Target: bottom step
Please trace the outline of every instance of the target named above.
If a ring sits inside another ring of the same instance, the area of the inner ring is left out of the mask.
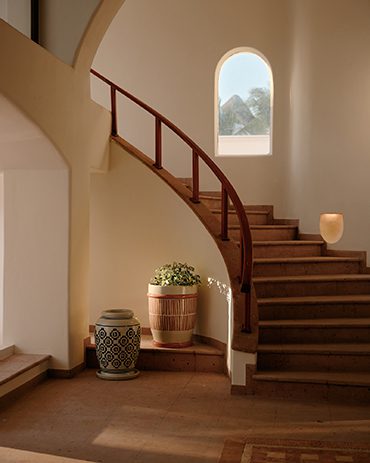
[[[370,372],[334,372],[312,371],[260,371],[253,375],[254,389],[254,393],[272,394],[282,397],[321,397],[329,399],[344,399],[348,400],[370,402]]]
[[[47,376],[47,372],[49,365],[50,355],[22,354],[13,354],[0,361],[0,403],[5,402],[9,399],[13,398],[15,394],[22,391],[24,387],[38,382],[43,378]]]
[[[182,371],[189,371],[210,372],[225,373],[226,371],[224,351],[208,344],[201,343],[195,340],[192,346],[184,348],[166,348],[154,346],[151,335],[141,335],[141,344],[139,358],[137,364],[137,368],[143,370]],[[86,366],[89,368],[99,368],[94,342],[92,341],[86,348]]]

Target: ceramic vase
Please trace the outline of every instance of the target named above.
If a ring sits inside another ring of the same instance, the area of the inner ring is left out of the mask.
[[[134,316],[133,310],[128,309],[110,309],[103,311],[95,326],[95,334],[96,352],[100,367],[96,374],[100,378],[110,380],[125,380],[135,378],[140,373],[135,367],[138,358],[140,347],[141,331],[140,322]]]

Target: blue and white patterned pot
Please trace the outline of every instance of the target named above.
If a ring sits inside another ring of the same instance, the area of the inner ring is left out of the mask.
[[[97,373],[98,378],[113,380],[120,380],[131,379],[137,376],[139,372],[135,367],[139,355],[141,334],[140,322],[135,318],[132,310],[128,309],[110,309],[102,312],[101,316],[96,323],[95,328],[95,334],[96,352],[100,367]]]

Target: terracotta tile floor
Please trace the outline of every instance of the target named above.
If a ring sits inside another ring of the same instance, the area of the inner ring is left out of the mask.
[[[93,370],[87,370],[72,380],[61,380],[49,379],[29,392],[6,408],[0,410],[0,463],[69,463],[83,461],[111,463],[172,462],[179,463],[218,462],[225,438],[260,437],[364,442],[370,444],[370,405],[337,404],[315,401],[302,402],[293,400],[243,396],[230,396],[229,383],[224,375],[209,373],[144,371],[137,379],[126,382],[110,382],[97,379]]]

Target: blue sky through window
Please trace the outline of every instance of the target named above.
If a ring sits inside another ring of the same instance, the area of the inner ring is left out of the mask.
[[[267,64],[257,55],[253,53],[243,52],[239,52],[228,58],[222,65],[219,77],[219,97],[221,100],[221,105],[234,95],[238,95],[245,101],[251,88],[258,87],[270,87],[270,76]]]

